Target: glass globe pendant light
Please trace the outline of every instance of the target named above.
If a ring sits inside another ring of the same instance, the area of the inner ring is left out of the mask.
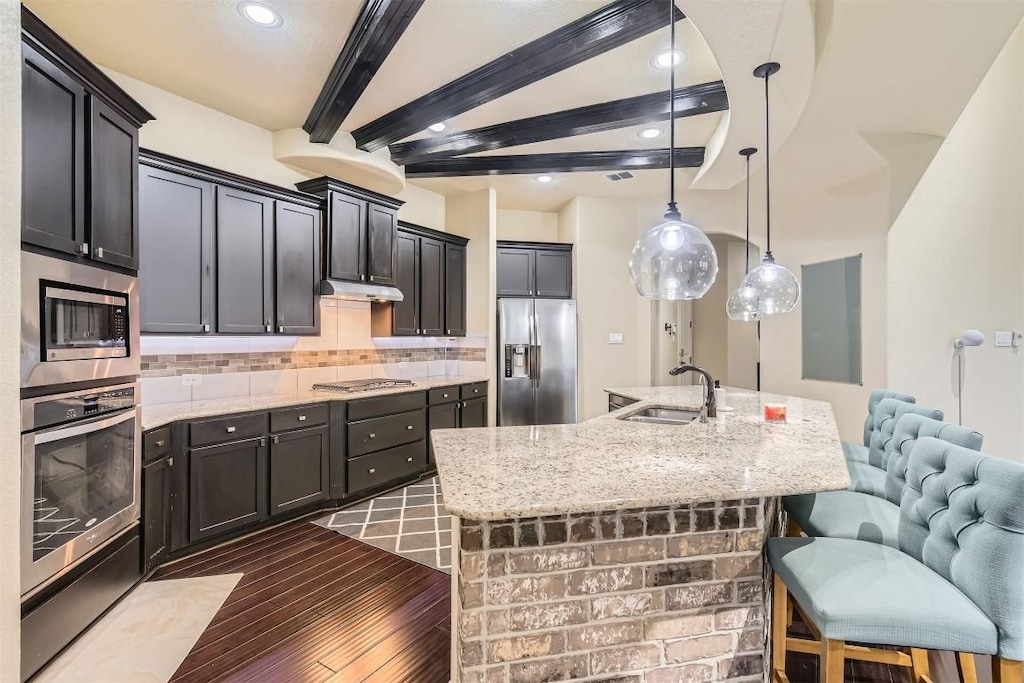
[[[742,283],[730,294],[726,304],[727,315],[731,320],[748,322],[760,320],[758,291],[752,287],[746,286]],[[738,153],[746,158],[746,241],[745,264],[745,277],[749,272],[750,230],[750,187],[749,183],[750,169],[750,157],[757,152],[757,148],[744,148]]]
[[[761,316],[791,312],[799,301],[801,292],[800,285],[795,275],[787,268],[776,263],[771,248],[770,218],[770,160],[768,83],[769,77],[780,70],[780,65],[773,61],[757,67],[753,73],[757,77],[765,80],[766,164],[766,249],[762,264],[747,273],[740,287],[751,287],[758,293],[758,312]]]
[[[670,140],[669,145],[670,198],[663,222],[647,231],[634,246],[629,263],[630,278],[638,294],[649,299],[672,300],[690,300],[702,298],[714,284],[718,271],[717,254],[707,235],[697,227],[682,221],[674,198],[675,182],[674,154],[675,150],[674,114],[675,110],[675,68],[670,68],[669,111]],[[669,0],[670,54],[675,52],[675,0]]]

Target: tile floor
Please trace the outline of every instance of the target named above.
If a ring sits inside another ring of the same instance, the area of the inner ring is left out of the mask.
[[[444,510],[442,493],[436,476],[387,493],[352,507],[329,514],[314,521],[318,525],[450,574],[451,570],[451,516]]]

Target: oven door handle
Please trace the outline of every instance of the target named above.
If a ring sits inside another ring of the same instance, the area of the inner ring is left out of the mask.
[[[132,408],[120,413],[111,416],[69,426],[65,426],[37,433],[34,437],[34,444],[39,445],[49,443],[94,432],[114,426],[133,419],[137,419],[137,408]]]

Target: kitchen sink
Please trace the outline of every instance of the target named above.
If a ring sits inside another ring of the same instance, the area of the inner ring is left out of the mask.
[[[672,408],[649,407],[637,412],[618,418],[625,421],[656,424],[678,425],[687,424],[698,418],[701,414],[697,411]]]

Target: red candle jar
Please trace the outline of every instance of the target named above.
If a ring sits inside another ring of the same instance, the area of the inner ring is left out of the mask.
[[[786,422],[787,418],[787,406],[776,404],[766,404],[764,407],[764,413],[765,421],[777,423]]]

